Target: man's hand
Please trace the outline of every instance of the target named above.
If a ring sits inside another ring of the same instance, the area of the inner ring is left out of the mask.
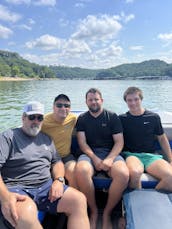
[[[11,192],[9,192],[9,194],[6,199],[1,201],[1,210],[4,217],[13,227],[16,227],[18,218],[17,209],[17,202],[20,201],[24,201],[26,198],[26,196]]]
[[[105,171],[109,171],[112,166],[113,162],[113,159],[111,158],[105,158],[102,162],[102,170]]]
[[[102,169],[102,160],[98,157],[95,155],[94,156],[92,159],[92,160],[97,171],[103,170]]]
[[[63,183],[57,180],[55,180],[52,184],[52,185],[49,192],[49,198],[50,202],[52,202],[59,198],[61,198],[63,194],[64,190],[64,188]]]

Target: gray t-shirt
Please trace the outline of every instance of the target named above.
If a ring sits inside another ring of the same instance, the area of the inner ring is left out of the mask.
[[[61,160],[59,155],[56,150],[53,142],[49,136],[41,132],[37,136],[33,137],[29,136],[20,128],[16,128],[14,129],[10,129],[0,134],[0,172],[3,179],[7,186],[11,186],[18,185],[25,187],[29,186],[30,187],[35,187],[40,185],[52,177],[51,176],[50,169],[53,164]]]

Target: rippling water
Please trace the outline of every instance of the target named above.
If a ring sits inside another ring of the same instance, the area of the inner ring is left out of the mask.
[[[157,110],[164,110],[172,112],[172,81],[167,80],[163,81],[159,80],[125,80],[127,81],[119,80],[96,81],[88,80],[47,80],[43,81],[30,81],[8,82],[0,82],[0,132],[8,128],[18,126],[21,124],[21,117],[22,109],[24,104],[31,100],[38,100],[45,104],[45,108],[46,112],[51,111],[54,97],[60,93],[66,94],[70,97],[72,104],[72,110],[83,110],[87,109],[85,102],[85,94],[87,90],[91,87],[96,87],[100,89],[103,95],[104,101],[104,107],[114,111],[118,114],[126,111],[127,107],[123,99],[123,93],[128,86],[138,86],[143,90],[144,94],[144,98],[143,102],[144,106],[150,109]]]

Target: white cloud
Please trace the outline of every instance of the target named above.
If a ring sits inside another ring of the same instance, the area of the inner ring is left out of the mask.
[[[163,34],[159,34],[158,37],[159,39],[166,42],[171,41],[172,41],[172,33],[167,33]]]
[[[80,21],[76,31],[72,36],[73,38],[78,39],[100,40],[103,39],[111,39],[115,37],[118,34],[122,27],[122,25],[117,21],[115,16],[102,15],[99,17],[97,17],[93,15],[88,15],[85,20]]]
[[[28,20],[29,24],[31,25],[35,24],[35,21],[31,18],[29,19]]]
[[[61,27],[65,27],[69,25],[69,21],[62,18],[60,18],[59,22],[58,22]]]
[[[6,0],[6,2],[13,4],[19,5],[20,4],[31,4],[41,6],[45,6],[43,5],[47,6],[49,5],[50,6],[55,6],[56,4],[56,0]]]
[[[21,24],[21,25],[16,26],[21,29],[24,29],[29,31],[33,30],[31,29],[33,28],[25,24]]]
[[[136,15],[132,14],[127,15],[123,12],[122,11],[119,17],[119,20],[121,20],[125,22],[126,23],[127,23],[135,18],[135,16]]]
[[[22,3],[27,4],[28,4],[32,1],[30,0],[6,0],[6,2],[13,4],[19,5],[20,4],[24,4]]]
[[[165,34],[160,34],[157,36],[159,40],[160,39],[164,44],[164,47],[166,47],[172,44],[172,33],[163,33]]]
[[[46,34],[38,38],[33,41],[26,42],[26,47],[30,49],[35,48],[40,48],[44,50],[48,50],[59,49],[61,46],[61,42],[63,41],[53,36]]]
[[[80,8],[84,8],[85,5],[83,3],[79,2],[80,3],[76,3],[75,6],[75,7]]]
[[[135,1],[133,0],[126,0],[126,3],[133,3]]]
[[[70,39],[70,40],[66,42],[60,50],[56,53],[47,54],[38,56],[38,55],[25,54],[23,57],[32,62],[34,62],[43,65],[43,64],[48,65],[61,65],[74,67],[75,66],[94,69],[99,68],[108,68],[117,65],[123,61],[125,60],[122,56],[123,51],[122,47],[114,43],[111,44],[104,48],[96,50],[91,50],[89,46],[84,42],[82,41],[78,41]]]
[[[33,4],[36,5],[44,6],[42,5],[49,6],[47,5],[51,6],[55,6],[56,4],[56,0],[33,0]]]
[[[122,47],[115,44],[112,44],[107,47],[103,49],[100,49],[95,53],[99,56],[109,58],[119,56],[121,55],[123,50]]]
[[[0,38],[6,39],[11,35],[13,34],[13,31],[8,28],[1,25],[0,26]]]
[[[138,46],[130,46],[129,49],[132,50],[136,51],[141,50],[143,50],[143,46],[136,45]]]
[[[65,45],[63,47],[63,53],[69,53],[73,55],[77,54],[77,53],[81,54],[82,53],[90,53],[91,51],[91,50],[87,44],[83,41],[73,40],[75,39],[68,39],[70,40],[66,41]]]
[[[15,46],[17,44],[13,41],[9,42],[8,41],[8,46]]]
[[[0,5],[0,20],[12,22],[14,22],[18,21],[21,17],[22,16],[16,13],[14,13],[8,10],[8,8],[2,5]]]

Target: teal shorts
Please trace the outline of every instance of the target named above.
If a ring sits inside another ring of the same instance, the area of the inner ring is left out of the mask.
[[[144,169],[146,169],[154,162],[158,160],[163,158],[163,156],[162,155],[147,153],[133,153],[126,151],[124,152],[123,153],[125,158],[128,158],[130,156],[134,156],[138,158],[143,165],[144,167]]]

